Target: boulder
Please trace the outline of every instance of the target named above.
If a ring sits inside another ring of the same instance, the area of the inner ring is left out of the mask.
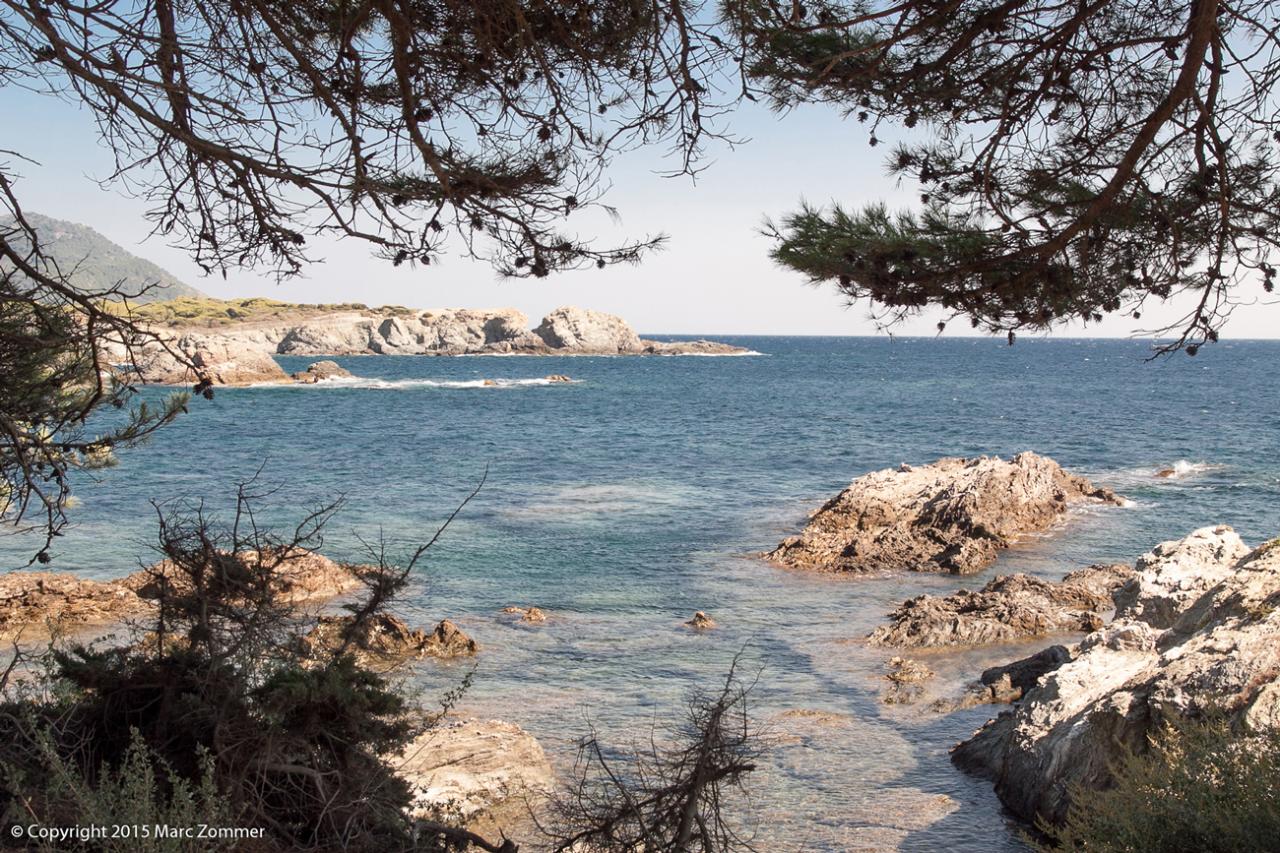
[[[296,372],[291,376],[295,381],[306,384],[312,384],[336,378],[343,378],[352,377],[351,373],[331,360],[322,360],[309,365],[305,371]]]
[[[1090,632],[1103,626],[1102,614],[1113,608],[1112,593],[1133,576],[1133,569],[1123,565],[1095,565],[1072,573],[1056,583],[1023,574],[996,577],[976,592],[962,589],[947,596],[922,595],[904,602],[890,617],[890,624],[875,629],[867,638],[872,645],[900,647],[931,647],[1001,643],[1065,632]]]
[[[1244,729],[1280,727],[1280,541],[1240,556],[1230,527],[1200,529],[1181,541],[1164,543],[1140,559],[1139,577],[1163,579],[1180,586],[1192,555],[1196,555],[1201,571],[1219,579],[1195,597],[1158,596],[1159,607],[1128,608],[1108,626],[1087,636],[1070,651],[1071,658],[1040,674],[1015,708],[997,717],[953,750],[952,759],[960,768],[992,778],[999,796],[1009,809],[1026,820],[1062,821],[1074,786],[1097,789],[1110,783],[1112,766],[1128,750],[1147,750],[1150,736],[1165,722],[1223,712]]]
[[[148,606],[127,584],[119,580],[103,581],[82,578],[70,573],[13,571],[0,575],[0,637],[7,639],[34,634],[44,635],[49,627],[54,630],[113,623],[146,610]]]
[[[1026,451],[1007,461],[994,457],[946,458],[928,465],[881,470],[859,477],[845,490],[814,512],[802,533],[787,539],[765,557],[788,568],[861,573],[905,570],[934,572],[973,573],[991,564],[997,553],[1024,535],[1045,530],[1061,519],[1071,504],[1088,501],[1117,504],[1122,500],[1113,492],[1067,472],[1052,460]]]
[[[545,753],[536,739],[515,724],[496,720],[471,719],[437,725],[418,737],[400,754],[391,758],[399,775],[409,783],[413,797],[411,811],[415,817],[474,826],[481,823],[499,828],[527,817],[528,807],[546,799],[554,790],[554,777]]]
[[[561,374],[553,374],[544,378],[551,383],[572,383],[573,381],[569,376]]]
[[[623,319],[614,315],[570,306],[555,309],[546,316],[532,332],[553,350],[568,350],[598,354],[635,354],[644,351],[639,337]]]
[[[423,647],[425,655],[441,658],[448,658],[473,655],[479,651],[479,645],[450,620],[446,619],[437,624],[427,637]]]

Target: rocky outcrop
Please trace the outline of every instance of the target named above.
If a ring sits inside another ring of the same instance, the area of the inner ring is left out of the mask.
[[[1135,573],[1115,595],[1116,617],[1136,619],[1157,628],[1168,628],[1193,600],[1233,573],[1236,562],[1250,550],[1235,532],[1222,528],[1203,528],[1180,540],[1162,543],[1137,560]]]
[[[1006,462],[996,457],[946,458],[925,466],[881,470],[857,478],[850,486],[815,512],[801,534],[787,539],[765,557],[785,567],[830,571],[863,573],[900,570],[961,573],[975,572],[990,564],[998,552],[1026,534],[1045,530],[1060,519],[1072,503],[1090,501],[1120,504],[1115,492],[1068,473],[1052,460],[1027,451]]]
[[[471,719],[437,725],[417,738],[393,761],[400,776],[409,783],[413,798],[412,811],[415,817],[474,825],[483,821],[499,827],[527,816],[529,807],[548,797],[554,789],[554,777],[548,760],[538,741],[518,726],[506,721]]]
[[[101,581],[82,578],[70,573],[34,572],[19,571],[0,575],[0,638],[9,639],[22,634],[113,623],[146,610],[146,605],[124,581]]]
[[[361,586],[361,574],[370,568],[336,562],[320,554],[300,548],[290,551],[245,551],[234,554],[219,554],[218,573],[224,583],[246,589],[253,589],[260,583],[263,571],[267,573],[273,600],[293,607],[338,596]],[[142,599],[154,599],[160,596],[162,583],[170,584],[172,591],[181,592],[190,579],[185,572],[176,571],[171,561],[166,560],[127,576],[121,582],[135,591]]]
[[[171,591],[181,594],[187,581],[168,561],[164,561],[119,579],[105,581],[86,579],[69,573],[11,572],[0,575],[0,637],[11,637],[31,628],[24,636],[51,624],[66,629],[117,623],[133,615],[149,616],[163,584],[171,584]],[[276,602],[294,607],[338,596],[358,587],[364,567],[341,564],[313,552],[297,549],[285,557],[267,554],[271,574],[270,587]],[[251,588],[260,561],[257,552],[244,552],[237,555],[221,555],[221,578],[234,587]]]
[[[363,623],[361,628],[352,636],[348,648],[358,659],[371,666],[395,666],[410,660],[432,657],[452,657],[461,654],[473,654],[477,649],[476,644],[446,619],[431,632],[411,628],[402,620],[390,614],[380,614]],[[327,616],[320,618],[316,626],[300,642],[300,652],[309,659],[317,659],[339,648],[354,622],[354,616]]]
[[[305,384],[312,384],[336,378],[347,378],[352,377],[352,373],[331,360],[322,360],[309,365],[305,371],[296,372],[290,377],[295,381]]]
[[[525,314],[513,309],[453,309],[418,311],[403,309],[352,310],[299,316],[285,322],[277,319],[230,322],[217,326],[167,327],[158,331],[217,385],[245,385],[290,380],[270,356],[278,354],[328,356],[372,354],[425,355],[518,354],[529,355],[712,355],[748,353],[744,348],[709,341],[659,342],[642,340],[619,316],[573,307],[562,307],[551,312],[531,331]],[[161,346],[152,345],[133,355],[136,381],[153,384],[194,385],[198,374]],[[344,373],[317,374],[313,367],[292,377],[296,381],[313,382]],[[109,353],[114,362],[129,361],[127,354],[121,351]],[[343,370],[331,362],[319,362],[330,370]],[[569,381],[567,376],[555,375],[549,381]]]
[[[953,751],[953,760],[961,768],[993,778],[1000,798],[1013,812],[1026,819],[1063,820],[1073,785],[1096,789],[1109,783],[1113,764],[1126,750],[1145,751],[1149,737],[1163,722],[1223,712],[1248,729],[1280,727],[1280,540],[1242,555],[1237,535],[1228,527],[1200,529],[1181,541],[1164,543],[1140,559],[1134,582],[1138,593],[1110,625],[1089,635],[1069,651],[1070,659],[1060,663],[1048,662],[1017,707],[992,721]],[[1195,586],[1195,577],[1218,578],[1196,596],[1178,596],[1184,585]]]
[[[639,337],[624,320],[617,316],[575,307],[562,307],[550,312],[532,332],[550,349],[580,351],[602,354],[634,354],[642,351],[643,345]]]
[[[474,655],[479,649],[478,644],[450,620],[446,619],[438,623],[426,637],[423,647],[423,654],[440,658],[448,658]]]
[[[1088,632],[1103,627],[1103,614],[1113,608],[1112,594],[1134,575],[1133,569],[1123,565],[1095,565],[1072,573],[1056,583],[1019,573],[995,578],[978,591],[961,590],[946,596],[922,595],[904,602],[890,617],[890,624],[875,629],[867,638],[872,645],[903,647],[932,647],[1002,643],[1066,632]]]
[[[289,378],[271,356],[260,347],[231,337],[203,334],[185,334],[169,341],[167,348],[153,343],[136,353],[131,379],[148,384],[179,385],[195,385],[203,375],[216,385],[239,386],[266,383],[287,382]],[[187,365],[178,354],[190,361]]]

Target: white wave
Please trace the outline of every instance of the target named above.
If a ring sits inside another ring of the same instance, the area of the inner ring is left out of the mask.
[[[352,376],[348,377],[335,377],[312,383],[300,383],[284,385],[264,383],[253,387],[335,388],[386,390],[402,390],[420,388],[463,389],[495,389],[544,386],[559,384],[579,384],[583,380],[555,381],[545,378],[502,378],[463,380],[404,379],[390,380]]]
[[[1175,462],[1172,466],[1159,469],[1155,472],[1155,476],[1164,479],[1181,479],[1221,469],[1222,465],[1204,462],[1193,462],[1183,459]]]
[[[753,350],[748,350],[741,352],[720,353],[696,352],[658,353],[660,357],[705,357],[709,358],[726,357],[765,356],[769,354]]]

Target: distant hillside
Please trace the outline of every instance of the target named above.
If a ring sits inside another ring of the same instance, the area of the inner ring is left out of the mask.
[[[185,297],[203,297],[202,293],[155,264],[133,254],[89,227],[81,224],[59,220],[28,212],[27,219],[36,230],[46,251],[57,263],[64,273],[70,273],[73,284],[87,292],[104,292],[122,282],[126,292],[134,292],[150,284],[157,285],[134,301],[140,304]]]

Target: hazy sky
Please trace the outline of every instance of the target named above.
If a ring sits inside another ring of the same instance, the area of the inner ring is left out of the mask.
[[[619,158],[609,176],[613,186],[604,199],[621,212],[621,229],[615,229],[600,215],[584,214],[577,226],[583,235],[639,236],[668,233],[668,247],[637,267],[622,266],[558,274],[542,280],[501,281],[487,265],[450,254],[428,268],[397,268],[370,256],[366,245],[351,243],[316,244],[314,254],[321,259],[300,278],[281,284],[250,272],[208,278],[180,251],[148,236],[143,203],[97,185],[94,179],[108,176],[113,163],[86,115],[67,104],[11,89],[0,89],[0,115],[22,119],[0,122],[0,149],[16,150],[38,161],[38,165],[9,161],[21,175],[18,192],[26,209],[86,224],[213,296],[222,297],[262,295],[291,301],[388,303],[425,307],[517,307],[535,320],[555,306],[573,304],[619,314],[646,333],[874,334],[866,304],[848,308],[833,288],[808,286],[803,277],[773,265],[767,255],[770,242],[758,233],[766,216],[777,217],[795,208],[802,198],[821,204],[836,199],[849,204],[885,199],[893,206],[911,205],[917,198],[914,186],[899,187],[886,173],[883,159],[889,145],[870,149],[865,128],[826,109],[811,108],[781,116],[753,105],[736,115],[732,128],[749,141],[731,150],[721,146],[697,181],[659,177],[664,164],[657,152],[638,152]],[[1236,338],[1280,336],[1280,305],[1260,303],[1237,311],[1225,333]],[[1066,329],[1060,334],[1124,336],[1138,332],[1132,320],[1110,318],[1102,324]],[[933,334],[938,317],[927,314],[897,330],[904,334]],[[1140,327],[1150,328],[1183,313],[1148,306]]]

